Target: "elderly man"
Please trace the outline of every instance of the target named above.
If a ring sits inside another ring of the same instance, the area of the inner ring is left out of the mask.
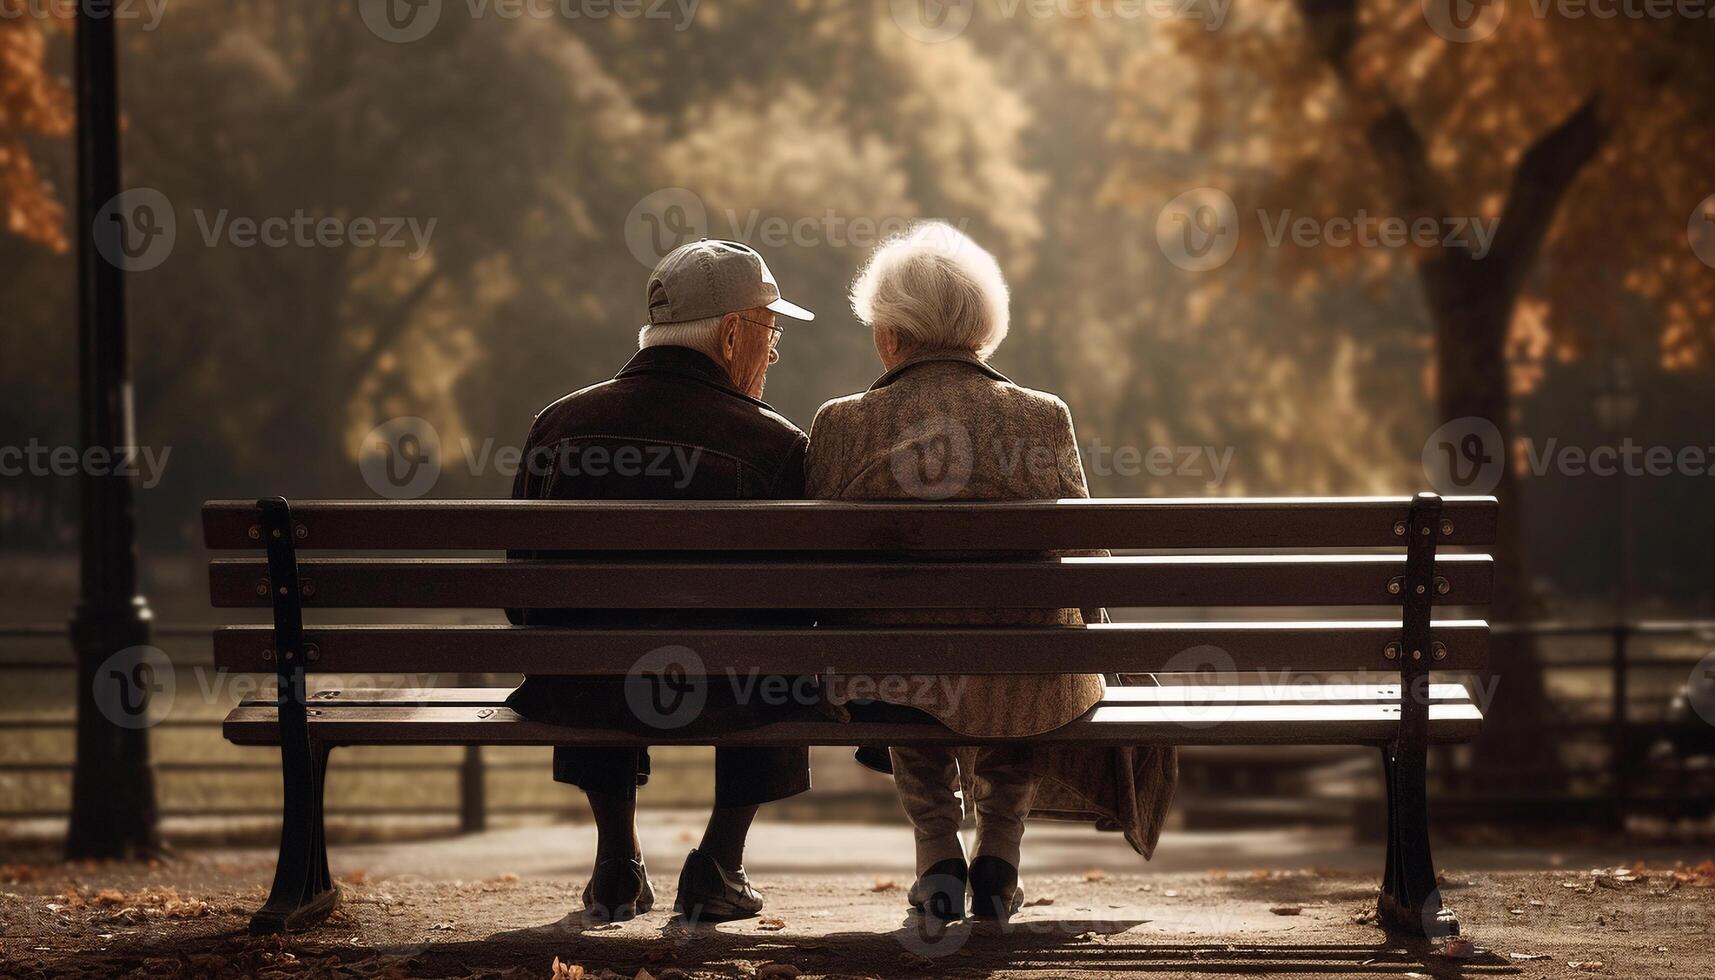
[[[784,300],[761,255],[739,242],[704,240],[677,248],[657,265],[647,283],[647,324],[639,334],[639,350],[612,380],[566,395],[539,413],[530,431],[512,496],[524,499],[786,499],[802,497],[806,435],[760,399],[767,370],[778,359],[779,315],[806,321],[814,314]],[[799,794],[810,786],[807,749],[718,749],[715,756],[715,805],[701,842],[688,856],[679,880],[675,910],[707,921],[757,915],[763,902],[742,869],[745,838],[759,804]],[[648,750],[563,747],[555,748],[554,778],[585,790],[598,832],[594,871],[583,895],[586,912],[604,919],[627,919],[650,910],[655,899],[635,830],[636,791],[649,777]],[[507,703],[525,717],[557,724],[598,725],[651,733],[661,730],[661,717],[637,717],[622,678],[541,677],[528,677]],[[710,610],[640,613],[621,610],[514,610],[509,615],[518,624],[660,626],[784,622],[780,614]],[[743,703],[722,685],[710,685],[696,725],[705,730],[755,725],[770,720],[767,706]]]

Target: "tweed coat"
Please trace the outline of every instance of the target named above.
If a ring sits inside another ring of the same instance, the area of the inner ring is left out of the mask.
[[[1018,386],[971,353],[935,353],[911,358],[884,374],[866,391],[824,403],[813,422],[806,464],[807,497],[854,500],[1045,499],[1089,496],[1069,410],[1056,396]],[[1102,699],[1105,679],[1100,674],[933,675],[933,664],[925,664],[925,676],[904,684],[863,677],[826,677],[825,696],[837,717],[847,701],[868,698],[924,710],[955,731],[978,737],[1034,736],[1076,720]],[[1154,849],[1177,779],[1177,755],[1173,749],[1123,748],[1043,748],[1034,751],[1032,766],[1043,777],[1032,816],[1092,820],[1101,828],[1122,830],[1133,847],[1147,857]],[[1040,625],[1072,628],[1107,619],[1103,609],[973,609],[872,611],[825,617],[828,622]],[[1003,543],[972,542],[986,551]]]

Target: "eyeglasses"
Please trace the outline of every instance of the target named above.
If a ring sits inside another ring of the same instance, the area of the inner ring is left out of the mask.
[[[777,350],[780,339],[783,333],[783,329],[773,324],[740,316],[739,318],[744,321],[755,325],[763,326],[771,332],[770,345],[770,350]]]

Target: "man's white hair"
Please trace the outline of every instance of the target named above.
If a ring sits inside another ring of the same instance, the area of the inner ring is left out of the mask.
[[[657,346],[679,346],[693,349],[718,360],[721,354],[719,328],[725,315],[668,324],[646,325],[639,331],[638,344],[640,349]]]
[[[943,221],[921,222],[906,233],[883,242],[855,278],[848,295],[855,315],[868,326],[896,331],[910,351],[969,351],[986,360],[998,348],[1008,332],[1009,290],[995,258],[965,234]]]

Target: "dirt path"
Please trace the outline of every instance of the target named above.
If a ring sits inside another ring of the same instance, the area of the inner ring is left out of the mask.
[[[1326,833],[1170,835],[1155,866],[1145,865],[1108,838],[1061,826],[1033,829],[1025,874],[1033,905],[1007,927],[957,925],[943,934],[925,937],[904,915],[903,888],[909,884],[909,836],[895,827],[758,825],[749,864],[770,903],[763,920],[688,928],[666,912],[693,824],[687,816],[651,819],[644,838],[662,910],[626,924],[601,924],[566,915],[587,873],[588,829],[574,826],[516,829],[456,840],[336,848],[332,854],[345,902],[325,928],[287,941],[251,940],[242,930],[272,871],[271,855],[254,851],[202,852],[160,865],[8,865],[0,905],[0,975],[43,976],[552,977],[554,959],[584,967],[587,976],[722,977],[1098,977],[1143,972],[1172,977],[1261,975],[1715,978],[1715,866],[1687,870],[1708,855],[1648,853],[1644,870],[1592,872],[1595,854],[1443,850],[1445,897],[1461,914],[1477,954],[1460,960],[1390,938],[1363,919],[1372,905],[1379,852]]]

